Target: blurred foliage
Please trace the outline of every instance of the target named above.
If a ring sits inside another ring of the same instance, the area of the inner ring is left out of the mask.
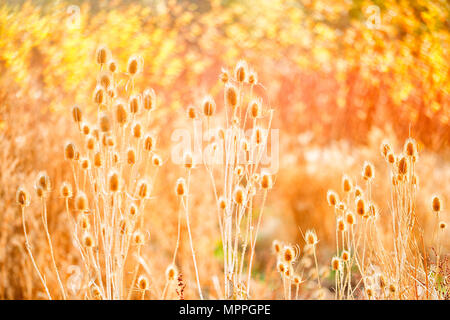
[[[19,100],[42,113],[67,109],[75,103],[90,105],[85,95],[90,96],[96,81],[90,76],[96,67],[93,57],[98,43],[106,44],[124,69],[128,56],[139,52],[145,60],[143,84],[154,87],[159,96],[160,115],[200,100],[205,92],[213,85],[213,92],[218,92],[219,86],[216,76],[222,66],[232,65],[243,57],[258,71],[263,84],[262,95],[271,98],[269,103],[282,112],[277,112],[277,125],[294,134],[307,130],[313,132],[315,141],[323,143],[333,139],[346,138],[359,143],[365,142],[367,133],[374,126],[392,128],[401,137],[412,134],[425,146],[436,149],[448,148],[450,139],[449,120],[449,89],[450,3],[446,0],[327,1],[323,0],[234,0],[172,1],[143,0],[136,1],[7,1],[0,6],[0,94],[10,109]]]

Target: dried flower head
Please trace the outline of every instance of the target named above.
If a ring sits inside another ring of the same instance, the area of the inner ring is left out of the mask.
[[[24,207],[29,206],[30,202],[30,196],[26,189],[23,187],[19,187],[16,193],[16,202],[22,207]]]
[[[441,211],[442,207],[442,202],[439,196],[436,195],[432,197],[432,209],[435,213],[439,213]]]
[[[137,282],[140,290],[147,290],[149,286],[149,282],[147,277],[143,275],[140,275]]]
[[[248,72],[248,68],[247,64],[244,60],[240,60],[237,64],[235,68],[235,77],[236,81],[242,83],[246,81],[247,80]]]
[[[328,190],[327,195],[327,200],[329,205],[334,207],[335,206],[337,205],[339,201],[339,197],[337,193],[332,190]]]
[[[81,211],[86,211],[88,208],[88,201],[87,197],[85,193],[79,190],[75,198],[75,206],[76,210]]]
[[[306,244],[313,246],[317,244],[318,240],[317,236],[314,230],[307,230],[305,234],[305,240]]]
[[[205,116],[209,117],[213,115],[215,111],[216,105],[214,100],[211,96],[207,95],[203,100],[202,105],[203,112]]]
[[[370,162],[366,161],[365,162],[363,166],[363,170],[362,175],[364,179],[369,181],[373,179],[375,173],[373,165]]]
[[[63,198],[68,198],[72,197],[73,192],[72,189],[72,185],[68,182],[64,181],[66,182],[63,182],[60,188],[60,193]]]
[[[156,106],[156,96],[155,91],[151,88],[147,88],[143,93],[143,105],[145,110],[150,111],[154,110]]]
[[[348,175],[344,175],[342,178],[342,188],[345,193],[348,193],[352,191],[353,187],[352,181]]]
[[[179,177],[176,183],[176,187],[175,190],[177,195],[179,196],[183,196],[185,195],[187,190],[186,185],[185,179],[181,177],[180,179]]]

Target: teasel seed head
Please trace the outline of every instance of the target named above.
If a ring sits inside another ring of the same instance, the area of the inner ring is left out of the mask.
[[[439,224],[439,229],[441,230],[445,230],[447,226],[446,222],[442,221],[440,221]]]
[[[105,133],[105,132],[109,132],[111,129],[111,123],[109,115],[105,112],[103,113],[101,113],[99,117],[99,126],[101,131]]]
[[[127,163],[130,165],[134,165],[136,162],[136,154],[135,150],[131,147],[127,149]]]
[[[183,160],[183,164],[186,169],[192,169],[193,167],[193,158],[191,152],[188,151],[184,153]]]
[[[361,197],[357,197],[355,201],[356,203],[356,213],[361,217],[365,215],[367,211],[366,204],[365,200]]]
[[[103,87],[99,85],[98,84],[94,90],[93,99],[96,104],[100,105],[104,102],[105,98],[105,91]]]
[[[133,203],[129,206],[128,210],[128,214],[133,218],[139,215],[139,211],[137,205]]]
[[[283,276],[285,272],[287,268],[287,266],[282,261],[278,261],[277,264],[277,268],[278,272],[282,274]]]
[[[83,245],[88,248],[92,248],[94,245],[94,239],[91,234],[87,232],[87,233],[84,234],[82,240]]]
[[[410,138],[406,140],[404,147],[404,151],[405,155],[412,158],[413,157],[415,157],[417,159],[418,154],[417,149],[417,144],[415,140],[411,138]]]
[[[387,156],[390,151],[391,153],[391,147],[388,141],[383,141],[381,145],[381,153],[384,158],[387,159]]]
[[[27,190],[23,187],[19,187],[16,193],[16,201],[21,207],[25,207],[29,206],[30,202],[30,196]]]
[[[293,280],[294,284],[298,286],[299,285],[302,283],[302,279],[300,275],[296,274],[293,276]]]
[[[220,77],[219,77],[220,79],[223,83],[227,83],[229,80],[229,74],[228,70],[223,67],[222,66]]]
[[[144,234],[140,231],[135,231],[133,235],[133,243],[136,245],[143,245],[145,243],[145,239]]]
[[[118,65],[116,61],[114,59],[110,59],[107,64],[107,68],[111,73],[115,73],[118,69]]]
[[[158,167],[162,165],[163,163],[162,159],[159,155],[155,154],[154,154],[152,158],[152,163],[153,165]]]
[[[369,181],[373,179],[375,173],[373,165],[369,162],[367,161],[364,163],[362,175],[364,179]]]
[[[245,201],[245,196],[243,188],[239,186],[237,186],[234,191],[233,194],[233,199],[238,205],[242,205]]]
[[[273,251],[275,254],[279,254],[281,251],[282,246],[280,242],[278,240],[274,240],[272,243],[272,247]]]
[[[150,111],[154,110],[156,107],[156,96],[155,91],[151,88],[147,88],[149,89],[144,90],[143,95],[143,105],[145,110]]]
[[[360,188],[362,187],[356,186],[355,189],[355,198],[360,197],[362,197],[363,193],[362,189]]]
[[[345,222],[343,218],[341,217],[340,216],[337,220],[337,227],[338,231],[342,232],[346,231],[347,227]]]
[[[342,188],[345,193],[348,193],[352,191],[353,187],[352,181],[348,175],[344,175],[342,178]]]
[[[263,131],[260,127],[256,127],[253,132],[253,141],[256,145],[260,145],[263,141]]]
[[[244,60],[240,60],[237,64],[235,70],[235,77],[236,81],[242,83],[246,81],[247,79],[248,72],[248,68],[247,64]]]
[[[227,104],[227,106],[233,108],[231,109],[235,109],[237,106],[239,102],[238,93],[236,88],[233,84],[229,83],[228,82],[225,86],[225,100]]]
[[[141,99],[140,95],[136,94],[132,94],[134,95],[131,95],[128,102],[129,104],[129,109],[130,113],[135,114],[137,114],[140,110],[141,103]]]
[[[187,111],[188,118],[193,120],[197,118],[197,111],[195,107],[191,105],[192,106],[188,106]]]
[[[209,95],[205,97],[202,103],[202,107],[204,115],[208,117],[212,116],[214,114],[216,106],[214,99],[210,96]]]
[[[179,273],[177,267],[174,265],[172,264],[168,266],[166,270],[166,280],[169,282],[173,282],[177,280],[178,279],[178,275]]]
[[[141,138],[142,134],[142,126],[140,122],[137,121],[133,123],[132,129],[133,137],[138,139]]]
[[[62,197],[67,199],[68,198],[72,197],[73,193],[72,189],[72,185],[68,182],[64,181],[66,182],[63,182],[60,188],[60,193]]]
[[[84,135],[88,135],[90,132],[90,127],[88,123],[87,122],[83,122],[81,125],[81,130]]]
[[[180,196],[184,196],[186,194],[187,190],[186,183],[184,178],[178,178],[177,183],[176,181],[176,186],[175,190],[177,195]]]
[[[81,108],[75,105],[72,109],[72,115],[73,119],[76,123],[80,123],[82,120],[82,113]]]
[[[92,151],[93,149],[94,151],[95,145],[95,138],[91,135],[89,135],[86,140],[86,147],[87,149]]]
[[[101,65],[105,64],[108,60],[110,55],[109,52],[109,51],[105,45],[99,45],[96,51],[96,62]]]
[[[94,155],[94,166],[98,168],[102,166],[102,157],[101,152],[96,152]]]
[[[264,171],[261,175],[261,188],[266,189],[271,189],[273,185],[272,181],[272,177],[269,173],[265,172]]]
[[[80,214],[79,217],[79,223],[80,227],[83,231],[87,231],[90,227],[90,224],[88,216],[84,214]]]
[[[262,114],[262,100],[257,98],[255,98],[250,101],[249,106],[250,111],[252,118],[257,119],[255,118],[260,118]]]
[[[133,55],[129,58],[127,66],[127,71],[129,75],[134,76],[142,71],[144,62],[142,57],[138,55]]]
[[[305,234],[305,240],[306,244],[313,246],[315,246],[317,244],[318,240],[317,236],[314,230],[307,230]]]
[[[328,190],[327,195],[327,199],[329,206],[333,206],[333,207],[337,206],[337,205],[339,201],[339,197],[337,193],[332,190]]]
[[[355,217],[353,213],[351,212],[347,212],[346,217],[346,223],[351,226],[352,225],[355,223]]]
[[[218,202],[219,207],[221,210],[225,210],[227,206],[227,204],[226,199],[222,196],[220,196]]]
[[[387,163],[394,164],[396,159],[395,160],[395,156],[393,152],[391,151],[390,151],[387,153],[386,160],[389,162]]]
[[[343,250],[341,254],[342,261],[346,262],[349,261],[350,257],[350,253],[346,250]]]
[[[258,77],[256,72],[252,69],[249,71],[248,78],[248,83],[251,85],[256,85],[258,82]]]
[[[149,286],[149,282],[147,278],[143,275],[140,275],[138,279],[138,286],[140,290],[147,290]]]
[[[108,187],[109,191],[114,193],[119,191],[120,189],[120,180],[119,175],[117,171],[113,169],[114,170],[111,170],[108,176]]]
[[[48,174],[44,171],[38,173],[36,183],[36,187],[38,187],[42,188],[42,191],[46,193],[50,191],[51,187],[51,182]]]
[[[75,209],[82,212],[88,210],[88,200],[85,193],[79,190],[75,198]]]
[[[442,202],[439,196],[436,195],[432,197],[432,210],[436,213],[438,214],[441,211],[442,207]]]
[[[125,106],[125,102],[123,100],[119,99],[118,99],[115,104],[115,117],[117,122],[120,126],[124,126],[126,124],[128,117],[127,111]]]
[[[149,197],[150,189],[148,181],[145,179],[141,179],[138,183],[137,185],[138,195],[140,199],[146,199]]]
[[[401,175],[406,175],[408,172],[408,163],[407,158],[403,155],[401,155],[398,160],[397,165],[398,169],[398,173]]]
[[[341,271],[342,269],[342,263],[340,258],[335,256],[336,257],[333,257],[331,262],[332,270],[337,271]]]
[[[153,136],[149,133],[147,133],[144,138],[144,150],[148,152],[151,152],[153,150],[154,146],[154,140]]]

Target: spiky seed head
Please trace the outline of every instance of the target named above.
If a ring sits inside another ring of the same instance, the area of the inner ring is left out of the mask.
[[[362,197],[363,193],[363,189],[362,191],[361,187],[357,186],[355,188],[355,198],[360,197]]]
[[[387,282],[386,278],[383,274],[379,274],[378,278],[379,282],[379,284],[380,288],[384,290],[385,289],[387,285]]]
[[[60,193],[63,198],[68,198],[72,197],[73,192],[72,189],[72,185],[68,182],[64,181],[61,186],[60,189]]]
[[[109,191],[114,193],[119,191],[120,189],[120,182],[119,175],[116,170],[111,170],[108,176],[108,185]]]
[[[187,111],[188,118],[193,120],[197,118],[197,112],[195,107],[191,105],[192,106],[188,106]]]
[[[109,52],[109,51],[105,45],[100,45],[97,47],[96,54],[96,62],[101,65],[105,64],[108,60],[110,55]]]
[[[364,163],[362,175],[364,179],[369,181],[373,179],[375,173],[373,165],[369,162],[367,161]]]
[[[127,150],[127,163],[130,165],[134,165],[136,162],[136,154],[135,150],[131,147]]]
[[[136,204],[132,203],[129,207],[128,209],[128,213],[131,217],[135,217],[138,216],[139,213],[138,208]]]
[[[90,233],[85,233],[83,236],[82,241],[83,245],[88,248],[92,248],[94,245],[94,239]]]
[[[336,205],[338,206],[336,206],[338,210],[345,212],[347,208],[346,204],[344,203],[346,202],[341,201]]]
[[[226,199],[222,196],[221,196],[218,201],[219,208],[222,210],[225,210],[227,206]]]
[[[365,289],[367,295],[369,299],[373,297],[373,289],[369,287],[367,289],[366,287],[366,291]]]
[[[237,89],[236,88],[233,84],[229,83],[228,82],[225,86],[225,100],[227,104],[227,106],[233,109],[236,108],[239,102]]]
[[[341,217],[340,216],[337,220],[337,227],[338,231],[342,232],[346,231],[347,227],[346,229],[346,224],[343,218]]]
[[[129,58],[127,66],[127,72],[132,76],[134,76],[142,71],[144,62],[142,57],[138,55],[133,55]]]
[[[331,262],[332,270],[337,271],[341,271],[342,267],[342,263],[340,258],[335,256],[336,257],[333,257]]]
[[[277,264],[277,268],[278,272],[281,272],[279,273],[284,274],[287,268],[287,266],[282,261],[278,261]]]
[[[82,120],[82,113],[81,108],[76,105],[72,107],[72,115],[73,119],[76,123],[80,123]]]
[[[281,244],[278,240],[274,240],[272,243],[272,248],[275,254],[279,254],[281,252],[281,248],[282,248]]]
[[[394,294],[397,290],[397,288],[395,284],[390,284],[389,286],[389,290],[391,294]]]
[[[155,154],[154,154],[152,158],[152,163],[153,165],[158,167],[162,165],[163,163],[162,159],[159,155]]]
[[[153,150],[154,144],[154,139],[152,135],[148,133],[147,133],[144,138],[144,148],[147,152],[151,152]]]
[[[94,103],[98,104],[98,105],[102,104],[105,100],[105,91],[103,87],[99,85],[98,84],[94,90],[93,97]]]
[[[357,197],[355,201],[356,203],[356,213],[361,217],[365,215],[367,211],[366,204],[365,200],[361,197]]]
[[[168,266],[166,270],[166,280],[169,282],[173,282],[177,280],[178,278],[178,270],[176,266],[172,264]]]
[[[21,207],[25,207],[29,206],[30,202],[30,196],[27,190],[23,187],[19,187],[16,193],[16,201]]]
[[[260,145],[263,141],[263,130],[259,126],[255,128],[253,132],[253,141],[256,145]]]
[[[191,152],[188,151],[184,153],[183,160],[183,164],[185,168],[189,169],[193,168],[193,158]]]
[[[266,189],[271,189],[272,187],[272,177],[269,173],[265,172],[264,171],[261,175],[261,188]]]
[[[447,226],[446,222],[442,221],[440,221],[439,224],[439,229],[441,230],[445,230]]]
[[[95,145],[95,138],[91,135],[89,135],[86,140],[86,147],[87,149],[92,151],[93,149],[94,151]]]
[[[149,286],[149,282],[147,278],[144,275],[140,275],[138,279],[138,285],[139,289],[144,291],[148,289]]]
[[[96,152],[94,155],[94,166],[98,168],[102,166],[102,159],[101,152]]]
[[[155,91],[151,88],[147,88],[149,89],[144,90],[143,95],[143,105],[145,110],[150,111],[154,110],[156,107],[156,96]]]
[[[75,198],[75,206],[76,210],[80,211],[84,211],[88,210],[88,201],[87,197],[85,193],[79,190]]]
[[[257,74],[254,70],[250,70],[248,76],[248,83],[251,85],[256,85],[258,82],[258,78]]]
[[[118,64],[117,63],[114,59],[110,59],[107,64],[107,69],[112,73],[116,72],[118,68]]]
[[[227,83],[229,80],[229,74],[228,70],[223,67],[222,66],[220,77],[219,75],[220,80],[224,83]]]
[[[355,223],[355,217],[353,213],[352,212],[348,212],[346,215],[346,220],[347,224],[351,226],[352,225]]]
[[[180,179],[179,177],[176,183],[176,187],[175,190],[177,195],[179,196],[183,196],[185,195],[187,190],[186,185],[185,179],[181,177]]]
[[[306,244],[313,246],[317,244],[318,240],[317,236],[314,230],[307,230],[305,234],[305,240]]]
[[[64,148],[64,156],[66,159],[67,160],[74,160],[76,151],[75,146],[76,145],[71,142],[68,142]]]
[[[242,205],[243,204],[245,200],[245,196],[243,188],[239,186],[237,186],[234,191],[233,194],[233,199],[238,205]]]
[[[148,198],[150,191],[148,180],[142,179],[138,182],[137,186],[138,194],[139,198],[144,199]]]
[[[79,217],[79,222],[80,228],[85,231],[86,231],[90,228],[90,224],[88,216],[84,214],[80,214]]]
[[[441,211],[442,207],[442,202],[439,196],[436,195],[432,197],[432,209],[435,213],[439,213]]]
[[[408,163],[407,158],[403,155],[401,155],[398,160],[397,164],[398,170],[399,175],[406,175],[408,172]]]
[[[109,115],[105,112],[102,112],[99,117],[99,127],[101,131],[105,133],[110,131],[111,129],[111,123]]]
[[[81,125],[81,130],[84,135],[88,135],[90,132],[90,127],[88,123],[87,122],[83,122]]]
[[[390,150],[387,154],[386,159],[390,164],[394,164],[396,159],[395,160],[395,156],[393,152],[391,151]]]
[[[127,111],[125,106],[125,102],[123,100],[119,99],[118,99],[115,104],[115,117],[117,122],[120,126],[124,126],[126,124],[128,117]]]
[[[302,279],[300,275],[296,274],[293,276],[293,280],[294,284],[298,286],[299,285],[302,283]]]
[[[338,194],[334,191],[332,190],[328,190],[327,195],[327,199],[329,206],[335,207],[338,203],[339,202],[339,198]]]
[[[415,140],[411,138],[410,138],[406,140],[404,147],[404,151],[405,155],[409,157],[413,157],[417,158],[417,144]]]
[[[391,151],[391,147],[388,141],[383,141],[380,148],[381,149],[381,153],[384,158],[387,159],[387,156],[390,151]]]
[[[247,64],[244,60],[240,60],[237,64],[235,70],[235,77],[236,81],[242,83],[246,81],[247,80],[248,72],[248,68]]]
[[[142,232],[140,231],[135,231],[133,235],[133,243],[136,245],[143,245],[145,242],[145,238]]]
[[[216,105],[214,100],[211,96],[207,95],[203,100],[202,105],[203,112],[205,116],[209,117],[213,115],[215,111]]]
[[[293,247],[289,245],[286,245],[283,247],[282,256],[283,261],[289,264],[293,263],[298,256],[298,251]]]
[[[137,121],[133,124],[132,129],[133,137],[138,139],[141,138],[142,134],[142,126],[140,122]]]
[[[353,187],[352,181],[348,175],[344,175],[342,178],[342,188],[345,193],[348,193],[352,191]]]
[[[36,187],[41,187],[44,192],[49,192],[51,188],[51,182],[48,174],[44,171],[38,173],[36,183]]]
[[[90,168],[90,162],[89,158],[85,157],[84,157],[80,159],[80,166],[82,170],[89,170]]]
[[[261,99],[259,99],[255,98],[251,100],[249,104],[250,113],[252,117],[252,118],[257,119],[255,118],[260,118],[262,114],[262,103]]]
[[[346,250],[343,250],[341,254],[342,261],[346,262],[349,261],[350,257],[350,253]]]
[[[132,94],[134,95],[131,95],[128,102],[129,104],[129,109],[130,113],[135,114],[136,114],[140,111],[141,101],[141,96],[137,94]]]

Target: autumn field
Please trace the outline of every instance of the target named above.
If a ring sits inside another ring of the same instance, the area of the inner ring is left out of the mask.
[[[448,230],[450,193],[450,3],[445,0],[240,0],[33,1],[1,1],[0,6],[0,300],[60,299],[75,300],[245,299],[446,300],[450,298],[450,239]]]

